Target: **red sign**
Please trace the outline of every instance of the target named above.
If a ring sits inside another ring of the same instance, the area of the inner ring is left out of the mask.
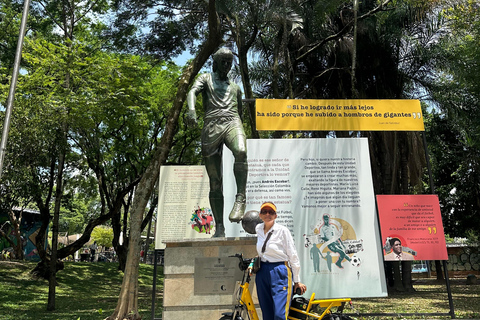
[[[437,195],[377,195],[377,200],[382,238],[384,261],[403,260],[448,260],[443,226],[438,197]]]

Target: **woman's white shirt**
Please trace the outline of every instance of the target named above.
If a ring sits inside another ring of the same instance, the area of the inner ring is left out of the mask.
[[[300,264],[297,252],[295,247],[293,238],[288,228],[279,224],[275,223],[267,233],[264,232],[264,223],[261,223],[256,226],[257,242],[256,246],[258,254],[262,261],[275,262],[280,262],[287,261],[292,269],[293,279],[294,283],[300,282],[300,278],[299,274],[300,270]],[[273,232],[267,243],[265,251],[262,254],[262,248],[267,237],[270,232]]]

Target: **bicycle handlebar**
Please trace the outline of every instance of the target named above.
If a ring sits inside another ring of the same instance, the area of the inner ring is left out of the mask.
[[[251,258],[245,259],[243,258],[243,254],[239,253],[237,253],[234,255],[228,257],[235,257],[239,259],[240,260],[239,265],[239,269],[242,271],[248,270],[247,269],[249,265],[252,260]]]

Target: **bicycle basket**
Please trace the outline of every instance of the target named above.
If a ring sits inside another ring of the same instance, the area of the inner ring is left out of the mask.
[[[306,311],[308,304],[308,300],[302,297],[297,297],[292,300],[289,312],[289,318],[293,318],[301,320],[305,320],[307,317],[307,315],[291,309],[294,308],[299,310]]]

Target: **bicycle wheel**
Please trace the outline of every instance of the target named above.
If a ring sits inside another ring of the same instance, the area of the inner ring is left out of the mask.
[[[232,320],[232,315],[224,315],[218,320]]]

